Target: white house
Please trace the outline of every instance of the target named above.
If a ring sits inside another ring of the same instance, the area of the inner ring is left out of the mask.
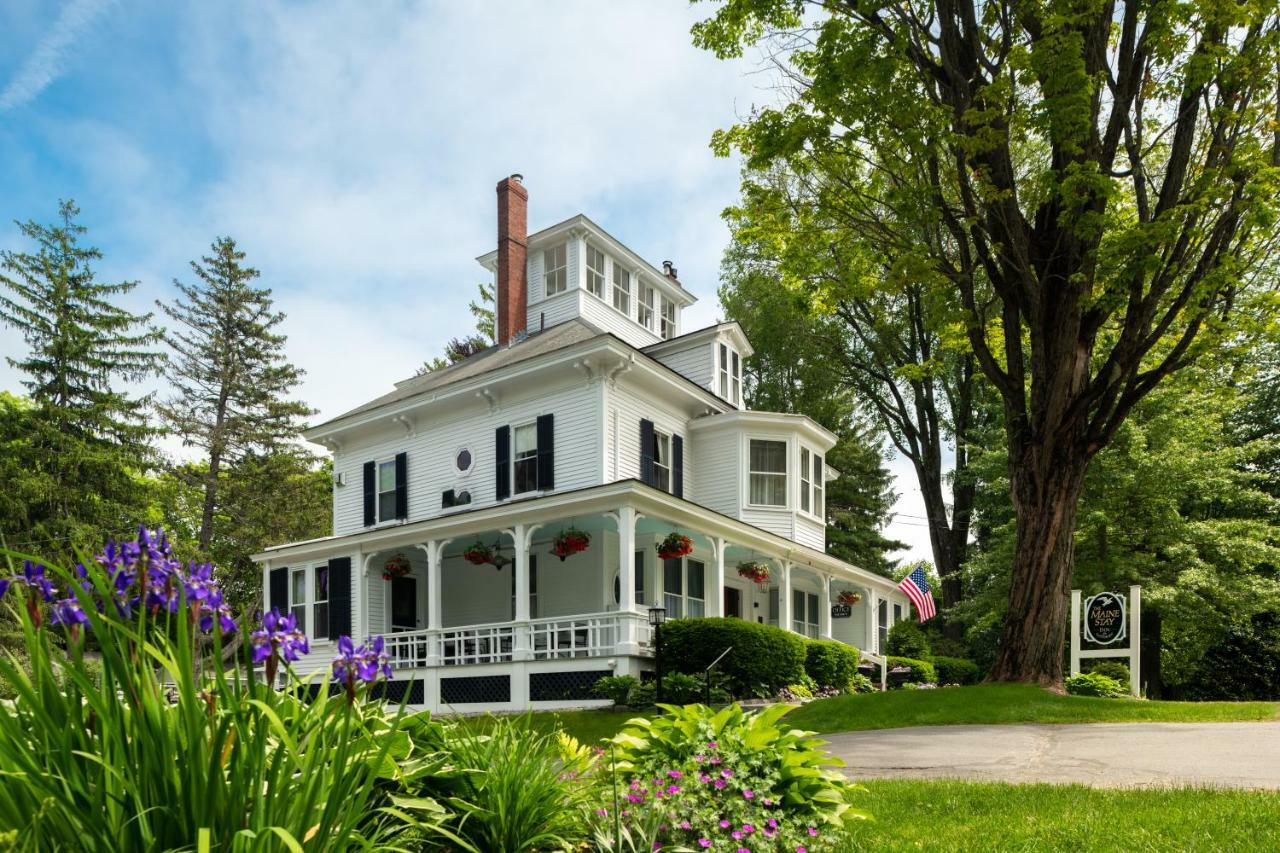
[[[742,367],[752,348],[736,322],[686,331],[681,312],[695,301],[669,261],[656,269],[583,215],[527,235],[527,193],[518,174],[498,182],[498,247],[477,260],[496,277],[498,344],[447,368],[400,381],[387,394],[306,431],[305,438],[329,448],[334,458],[333,536],[275,547],[255,556],[263,571],[264,606],[296,612],[313,645],[299,671],[326,667],[337,635],[386,635],[397,673],[388,694],[431,709],[503,710],[591,705],[590,687],[604,675],[652,670],[650,606],[663,605],[668,617],[730,616],[775,624],[811,637],[829,637],[875,652],[891,623],[907,612],[907,602],[891,581],[825,554],[824,494],[837,473],[823,462],[836,437],[807,417],[747,410],[742,402]],[[572,529],[590,534],[589,547],[562,560],[550,552],[557,534]],[[659,560],[655,544],[674,531],[692,538],[693,552],[682,558]],[[773,571],[764,586],[738,575],[743,561],[766,562]],[[496,550],[496,564],[474,565],[462,555],[478,543]],[[832,618],[832,603],[844,591],[859,591],[862,602]],[[409,568],[402,577],[383,578],[389,561]]]

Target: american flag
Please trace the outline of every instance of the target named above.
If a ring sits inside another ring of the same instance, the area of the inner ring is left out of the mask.
[[[923,568],[917,567],[899,582],[898,588],[904,592],[915,606],[918,617],[918,621],[922,623],[936,614],[936,608],[925,573]]]

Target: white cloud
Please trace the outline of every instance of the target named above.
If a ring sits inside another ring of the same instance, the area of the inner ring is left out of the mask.
[[[111,0],[69,0],[48,32],[39,42],[15,75],[0,93],[0,111],[5,111],[29,102],[64,73],[70,51],[77,41],[83,37],[111,4]]]

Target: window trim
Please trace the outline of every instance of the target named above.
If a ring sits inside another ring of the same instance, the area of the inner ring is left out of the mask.
[[[568,275],[569,261],[568,242],[566,241],[553,246],[548,247],[543,250],[543,266],[542,273],[543,295],[545,299],[570,291]],[[549,287],[549,280],[552,272],[563,274],[557,278],[561,281],[561,285],[553,292]],[[553,267],[549,265],[549,259],[554,260],[554,254],[558,251],[563,251],[564,255],[563,266],[557,266]]]
[[[653,432],[655,444],[653,457],[654,479],[654,487],[669,494],[672,494],[673,476],[673,468],[671,456],[672,450],[672,433],[662,431],[655,425]],[[666,478],[665,485],[660,481],[659,470],[665,472]],[[665,449],[665,454],[661,457],[667,459],[665,463],[659,462],[659,452]]]
[[[394,454],[390,457],[375,460],[375,491],[374,495],[375,513],[375,525],[394,523],[400,521],[395,515],[395,496],[397,488],[395,477],[396,473],[396,458]],[[392,473],[392,486],[390,490],[383,490],[381,478],[383,466],[390,466]],[[390,517],[383,517],[382,508],[382,499],[384,495],[390,495],[392,502]]]
[[[454,470],[455,477],[467,477],[476,469],[476,455],[469,445],[459,445],[454,450],[452,459]],[[465,451],[470,455],[471,463],[466,469],[460,469],[457,465],[458,456]]]
[[[323,635],[316,633],[315,607],[318,603],[329,607],[332,603],[332,577],[328,581],[328,598],[322,601],[315,600],[316,571],[321,568],[328,569],[328,561],[320,563],[291,567],[289,571],[288,608],[286,614],[295,612],[295,608],[301,608],[302,631],[311,643],[329,643],[328,624]],[[300,575],[303,579],[304,600],[300,602],[294,601],[294,578]],[[333,618],[331,609],[327,614],[326,623]]]
[[[538,458],[537,429],[537,418],[511,425],[510,452],[510,498],[520,495],[535,493],[542,491],[538,482],[537,462]],[[534,488],[522,490],[517,488],[516,466],[519,461],[531,460],[533,465],[533,476]],[[532,456],[518,457],[516,436],[518,431],[526,427],[532,430],[534,435],[534,447]]]
[[[608,282],[607,276],[609,264],[609,257],[603,250],[596,247],[589,242],[584,242],[585,251],[584,264],[584,270],[585,288],[587,292],[603,301],[606,297]],[[597,271],[591,264],[593,252],[599,256],[600,266]],[[592,276],[597,274],[599,283],[599,293],[592,289]]]
[[[777,511],[791,510],[793,506],[792,501],[790,473],[793,442],[788,438],[765,434],[755,434],[747,433],[743,437],[745,443],[743,457],[743,505],[752,508]],[[784,504],[764,504],[751,501],[751,479],[754,472],[767,476],[778,476],[777,472],[756,472],[752,471],[751,452],[751,445],[753,441],[769,442],[783,445],[786,449],[784,455],[786,470],[781,474],[784,478],[783,486]]]
[[[290,569],[289,600],[288,613],[295,613],[301,608],[302,631],[309,637],[311,636],[311,619],[309,619],[310,566],[303,566]],[[295,601],[295,593],[297,588],[295,579],[299,577],[302,579],[303,601]]]

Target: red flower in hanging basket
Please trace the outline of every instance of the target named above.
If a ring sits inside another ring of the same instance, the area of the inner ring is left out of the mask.
[[[462,555],[464,559],[473,564],[478,566],[492,563],[496,564],[495,552],[493,548],[478,541],[465,550]]]
[[[403,554],[396,554],[388,560],[384,567],[382,575],[384,581],[390,581],[397,578],[401,578],[406,576],[411,572],[412,566],[408,558]]]
[[[745,561],[738,564],[737,569],[739,575],[750,580],[755,583],[760,584],[764,584],[768,582],[771,576],[770,567],[766,563],[750,561]]]
[[[553,541],[552,553],[562,561],[573,554],[584,551],[589,547],[591,537],[588,533],[572,528],[560,532]]]
[[[862,596],[860,592],[853,590],[841,590],[836,597],[839,604],[852,606],[860,603]]]
[[[691,538],[682,534],[671,532],[656,546],[659,558],[664,559],[673,559],[687,556],[693,552],[693,544]]]

